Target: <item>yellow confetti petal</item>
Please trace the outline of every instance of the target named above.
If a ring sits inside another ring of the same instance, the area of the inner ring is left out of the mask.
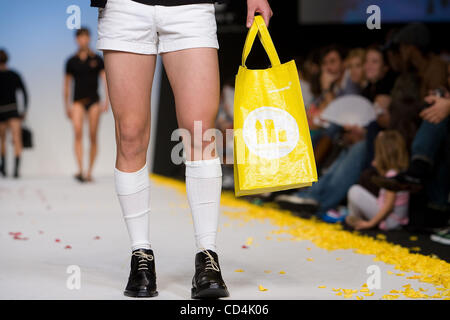
[[[387,273],[391,275],[392,274],[394,274],[394,272],[388,270]]]
[[[419,247],[411,247],[410,250],[413,251],[421,251],[421,248]]]
[[[282,271],[279,272],[279,274],[286,274],[286,272],[282,270]]]
[[[332,291],[337,292],[341,290],[340,288],[333,288]]]
[[[242,269],[236,269],[235,272],[240,272],[240,273],[245,271]]]
[[[358,300],[362,300],[365,299],[361,296],[356,296],[356,299]]]
[[[253,237],[249,237],[246,242],[247,247],[248,246],[251,246],[253,242],[254,238],[253,240]]]
[[[339,292],[334,295],[338,296],[342,296],[342,292]]]
[[[396,276],[403,276],[406,274],[402,273],[397,273]]]
[[[396,290],[391,290],[390,293],[400,293],[400,291]]]
[[[259,291],[268,291],[268,289],[263,287],[262,285],[259,285]]]
[[[386,239],[386,235],[382,234],[377,234],[376,237],[377,239],[384,240]]]
[[[365,296],[373,296],[374,294],[374,292],[370,293],[366,293]]]
[[[361,286],[364,288],[367,288],[368,287],[367,283],[365,283]]]
[[[344,298],[352,298],[353,295],[351,294],[344,294]]]
[[[369,292],[369,289],[365,288],[364,288],[359,291],[361,292]]]
[[[416,236],[410,236],[409,240],[412,241],[417,241],[418,239],[418,237]]]
[[[305,260],[310,261],[314,261],[314,259],[312,258],[308,258]]]
[[[335,259],[338,261],[342,260],[342,258],[339,258],[339,257]]]
[[[311,248],[309,247],[305,249],[309,250],[307,251],[311,251]]]
[[[318,288],[325,288],[327,287],[323,285],[319,285],[321,286],[318,286]]]

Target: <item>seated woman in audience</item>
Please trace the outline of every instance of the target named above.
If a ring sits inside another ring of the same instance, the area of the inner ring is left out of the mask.
[[[348,225],[358,230],[365,229],[370,229],[378,226],[381,230],[389,230],[396,229],[408,223],[408,213],[409,193],[404,191],[400,192],[393,192],[385,189],[381,189],[377,198],[367,190],[359,185],[353,185],[348,192],[348,205],[349,215],[345,218]],[[381,176],[391,177],[408,167],[408,154],[404,139],[399,132],[392,130],[387,130],[378,134],[375,144],[375,158],[373,164]]]

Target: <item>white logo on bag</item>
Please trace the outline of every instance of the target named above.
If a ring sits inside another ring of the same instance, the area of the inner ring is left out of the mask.
[[[289,113],[282,109],[271,107],[261,107],[250,112],[244,122],[243,129],[243,137],[246,144],[250,151],[263,158],[270,159],[276,159],[288,155],[296,147],[299,140],[299,129],[296,121]]]
[[[289,82],[289,85],[285,87],[279,89],[269,90],[268,93],[273,93],[282,91],[287,90],[291,88],[291,82]]]

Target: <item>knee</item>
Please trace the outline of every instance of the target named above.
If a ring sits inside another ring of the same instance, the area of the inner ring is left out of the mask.
[[[80,142],[82,139],[82,129],[77,127],[75,127],[74,132],[75,136],[75,140],[78,142]]]
[[[127,157],[134,157],[142,153],[146,153],[148,145],[149,134],[149,130],[144,126],[123,123],[118,125],[118,135],[117,133],[118,141],[118,150],[123,156]]]
[[[356,202],[354,201],[358,198],[358,194],[359,192],[360,186],[355,184],[351,187],[350,188],[347,195],[348,197],[348,201],[351,202]]]

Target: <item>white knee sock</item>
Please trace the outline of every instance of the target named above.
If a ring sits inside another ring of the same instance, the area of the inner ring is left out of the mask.
[[[191,209],[193,220],[196,243],[198,251],[205,249],[216,251],[216,236],[218,224],[220,201],[222,182],[222,174],[220,158],[216,158],[210,160],[190,161],[186,161],[186,188],[188,199]]]
[[[150,249],[149,232],[149,219],[148,214],[150,210],[150,185],[147,164],[137,172],[128,173],[120,171],[116,168],[115,171],[115,185],[124,218],[128,231],[131,242],[132,251],[141,248]]]

